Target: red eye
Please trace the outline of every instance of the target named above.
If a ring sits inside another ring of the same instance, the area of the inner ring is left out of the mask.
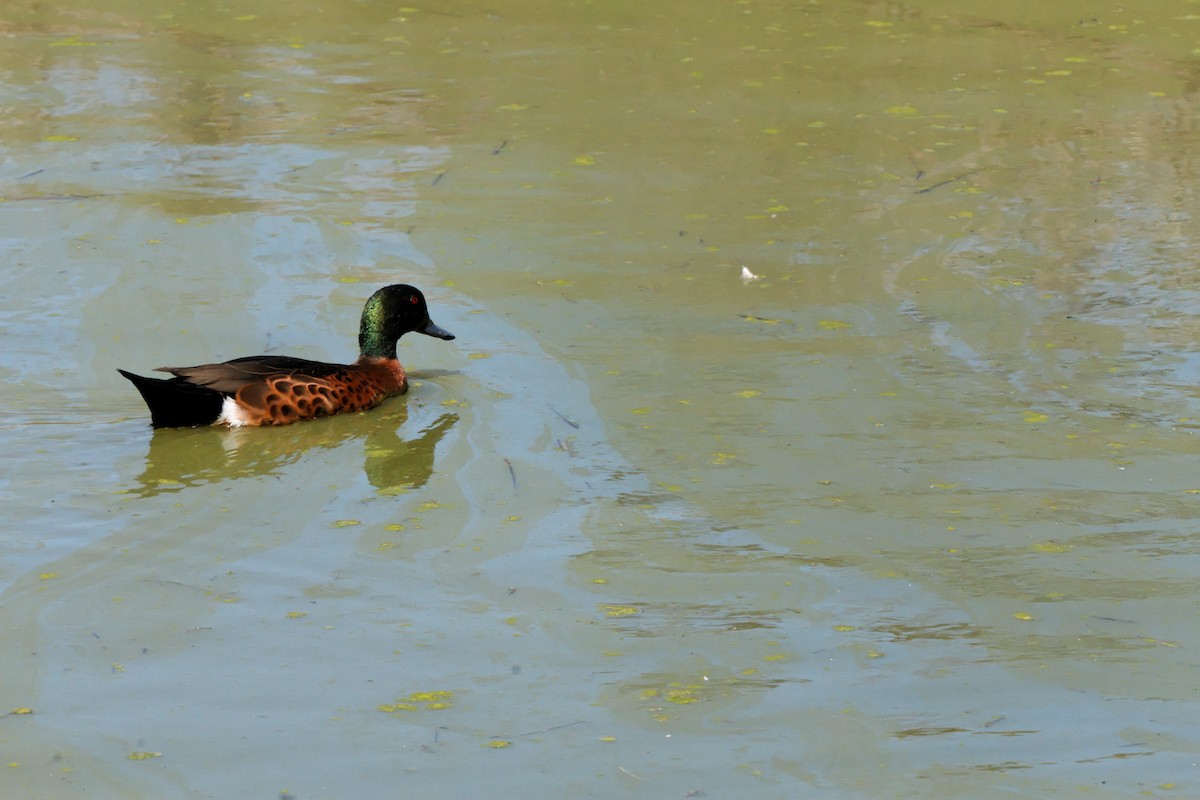
[[[414,295],[410,296],[410,303],[414,305],[418,304],[419,300],[418,296]]]

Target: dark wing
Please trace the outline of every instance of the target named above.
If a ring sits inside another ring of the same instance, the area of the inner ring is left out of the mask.
[[[251,356],[220,363],[179,368],[173,367],[163,367],[156,370],[173,374],[178,379],[193,385],[209,388],[223,394],[232,395],[245,385],[259,381],[271,376],[292,375],[302,375],[314,378],[323,378],[345,370],[347,366],[284,356]]]

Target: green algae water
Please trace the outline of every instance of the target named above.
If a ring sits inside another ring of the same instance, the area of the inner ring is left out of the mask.
[[[1187,4],[757,3],[290,4],[150,4],[19,4],[1,11],[0,318],[3,322],[0,501],[0,795],[33,798],[658,797],[855,798],[1191,796],[1197,787],[1195,457],[1198,311],[1190,264],[1197,245],[1193,64],[1200,30]],[[269,430],[151,430],[140,398],[117,373],[267,353],[331,360],[353,359],[361,304],[377,287],[417,284],[455,341],[401,340],[413,388],[375,411]]]

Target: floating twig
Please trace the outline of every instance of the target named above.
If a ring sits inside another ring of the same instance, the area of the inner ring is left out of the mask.
[[[565,723],[547,728],[520,733],[512,736],[513,739],[536,735],[539,735],[583,724],[586,720],[580,719],[574,721]]]
[[[949,184],[960,181],[981,171],[981,169],[975,169],[961,174],[941,181],[928,187],[915,191],[914,194],[921,194],[928,193],[934,190]]]
[[[552,406],[548,406],[552,412],[556,414],[561,419],[573,428],[575,429],[579,429],[580,425],[567,417]]]
[[[909,153],[908,159],[915,172],[915,180],[919,181],[925,173],[925,170],[919,167],[914,157]]]

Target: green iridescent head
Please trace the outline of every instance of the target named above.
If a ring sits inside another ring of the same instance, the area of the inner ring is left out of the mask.
[[[455,339],[454,335],[436,325],[431,321],[423,294],[413,286],[400,284],[387,286],[375,292],[365,304],[361,320],[359,339],[360,353],[364,356],[396,359],[396,342],[404,333],[417,332],[447,340]]]

